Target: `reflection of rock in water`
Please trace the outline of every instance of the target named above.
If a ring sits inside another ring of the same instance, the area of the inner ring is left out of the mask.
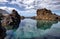
[[[50,28],[53,24],[58,23],[58,21],[49,21],[37,20],[37,28],[44,29]]]
[[[6,30],[3,26],[2,28],[1,22],[0,20],[0,39],[4,39],[4,38],[6,35]]]

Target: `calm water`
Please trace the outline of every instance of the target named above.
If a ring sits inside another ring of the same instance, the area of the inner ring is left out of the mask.
[[[7,33],[6,31],[7,35],[5,39],[60,39],[60,22],[56,21],[52,21],[40,20],[27,19],[23,19],[25,20],[21,20],[21,22],[18,28],[16,29],[12,29],[12,26],[10,26],[6,27],[7,31]]]

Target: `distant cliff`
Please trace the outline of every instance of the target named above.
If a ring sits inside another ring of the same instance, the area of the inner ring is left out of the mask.
[[[45,8],[43,9],[37,9],[36,14],[38,15],[34,17],[36,18],[34,19],[43,20],[60,20],[60,16],[57,15],[52,13],[52,11]]]
[[[5,14],[9,14],[6,10],[0,9],[0,13]]]

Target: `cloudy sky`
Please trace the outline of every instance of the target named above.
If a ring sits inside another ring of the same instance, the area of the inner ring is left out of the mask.
[[[12,9],[16,9],[19,13],[20,15],[27,16],[35,16],[36,14],[36,10],[40,8],[46,8],[52,10],[52,12],[57,14],[60,15],[60,0],[0,0],[0,9],[3,9],[9,11],[7,12],[11,12]]]

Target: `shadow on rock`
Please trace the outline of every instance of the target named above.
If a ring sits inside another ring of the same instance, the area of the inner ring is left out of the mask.
[[[10,14],[12,21],[10,24],[12,27],[13,25],[12,29],[15,29],[13,28],[17,29],[18,28],[21,21],[21,17],[16,10],[12,10],[12,14]]]
[[[2,28],[1,22],[0,20],[0,39],[4,39],[6,35],[6,30],[3,26]]]

